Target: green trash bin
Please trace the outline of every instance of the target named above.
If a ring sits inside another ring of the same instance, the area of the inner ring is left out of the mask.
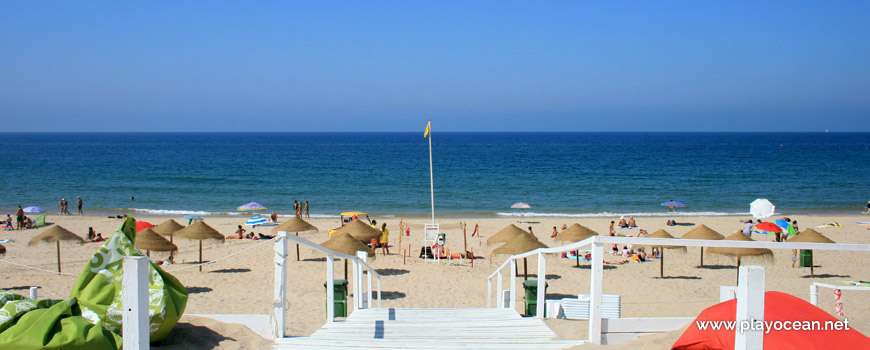
[[[538,299],[537,301],[538,284],[538,280],[528,280],[523,283],[523,285],[525,292],[525,316],[536,316],[537,307]],[[545,283],[545,295],[548,284]]]
[[[799,267],[812,267],[813,265],[813,261],[812,250],[800,250],[800,263]]]
[[[335,279],[334,282],[334,317],[347,317],[347,311],[348,281],[343,279]],[[324,289],[328,286],[324,283]]]

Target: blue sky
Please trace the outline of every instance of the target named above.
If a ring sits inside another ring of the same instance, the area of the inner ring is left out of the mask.
[[[0,123],[3,131],[421,131],[431,117],[435,131],[824,131],[870,131],[870,2],[771,1],[767,2],[649,1],[626,2],[398,1],[217,2],[157,1],[134,4],[123,2],[56,2],[22,1],[0,3]]]

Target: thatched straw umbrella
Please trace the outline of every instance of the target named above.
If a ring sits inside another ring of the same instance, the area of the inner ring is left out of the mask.
[[[738,277],[739,282],[739,267],[741,263],[741,258],[748,256],[761,256],[772,257],[773,253],[770,249],[762,248],[743,248],[721,247],[712,247],[708,249],[708,253],[725,256],[733,257],[737,257]],[[754,241],[739,230],[727,237],[723,240],[740,241]]]
[[[588,228],[577,223],[574,223],[561,232],[559,232],[555,238],[556,241],[561,241],[578,242],[594,236],[598,235],[598,233]],[[580,267],[579,266],[579,251],[575,251],[576,262],[576,266]]]
[[[137,248],[146,250],[148,256],[150,256],[150,251],[176,251],[178,250],[177,246],[158,234],[151,228],[147,228],[137,232],[134,244]]]
[[[492,236],[487,239],[487,244],[499,243],[506,242],[520,234],[528,234],[528,232],[520,228],[513,224],[511,224],[496,233]]]
[[[357,251],[365,251],[371,259],[375,259],[375,252],[359,240],[349,235],[349,233],[336,231],[333,234],[331,239],[321,244],[322,247],[347,255],[355,256]],[[345,259],[344,270],[345,280],[347,280],[347,259]]]
[[[82,238],[67,230],[59,225],[54,225],[42,233],[34,237],[29,241],[28,245],[32,246],[40,242],[56,242],[57,254],[58,272],[61,273],[60,240],[73,241],[80,243],[84,242]]]
[[[492,255],[499,254],[503,254],[512,255],[525,253],[540,248],[547,248],[547,246],[529,233],[522,233],[524,234],[517,235],[503,245],[492,251]],[[527,259],[524,257],[524,280],[527,280]],[[539,280],[545,277],[538,276]]]
[[[685,234],[680,238],[685,239],[693,239],[716,240],[720,240],[726,238],[714,230],[702,224],[701,225],[691,230]],[[700,266],[703,267],[704,247],[700,247]]]
[[[334,237],[335,233],[343,232],[347,233],[352,237],[360,241],[367,242],[378,238],[382,235],[381,231],[357,219],[352,221],[334,232],[333,235]]]
[[[658,246],[653,246],[653,248],[658,248],[661,262],[660,263],[660,278],[663,278],[664,253],[664,249],[672,249],[686,251],[686,246],[676,246],[660,245]],[[651,234],[650,234],[645,237],[650,238],[658,238],[677,239],[675,237],[663,229],[660,229]]]
[[[154,227],[152,230],[158,234],[164,236],[170,236],[170,243],[174,242],[173,241],[173,237],[176,232],[184,228],[183,226],[171,219],[170,219]]]
[[[810,228],[791,238],[786,241],[791,242],[795,242],[818,243],[835,243],[834,241],[828,238],[816,231]],[[811,277],[814,277],[814,263],[810,264],[811,273]]]
[[[295,215],[294,217],[275,227],[272,231],[273,234],[280,231],[289,232],[295,232],[297,237],[300,232],[314,231],[317,232],[318,228],[305,221],[301,218]],[[297,257],[297,261],[300,261],[299,245],[297,242],[296,247]]]
[[[226,240],[224,236],[203,221],[197,221],[197,222],[180,230],[175,232],[174,235],[184,238],[190,239],[199,240],[199,261],[200,263],[199,270],[202,271],[202,241],[206,239],[213,239],[222,241]]]

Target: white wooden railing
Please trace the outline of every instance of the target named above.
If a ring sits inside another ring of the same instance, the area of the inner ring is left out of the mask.
[[[600,345],[601,339],[601,301],[603,286],[603,260],[605,244],[623,244],[659,246],[714,247],[818,250],[849,251],[870,251],[870,245],[863,244],[777,242],[714,240],[677,239],[610,236],[595,236],[585,240],[557,247],[547,248],[540,248],[526,253],[509,256],[488,278],[487,295],[487,307],[497,307],[515,309],[516,295],[516,263],[518,259],[538,255],[538,273],[537,308],[536,317],[540,318],[544,315],[546,276],[546,264],[544,254],[558,253],[576,250],[591,245],[591,280],[589,293],[590,299],[589,341]],[[506,306],[501,302],[493,306],[492,301],[492,278],[496,278],[497,292],[500,301],[503,293],[508,293],[509,302]],[[503,280],[502,271],[506,268],[510,269],[510,283],[508,291],[503,291]]]
[[[275,239],[275,285],[274,289],[275,295],[275,300],[273,304],[273,325],[276,338],[283,338],[286,324],[286,260],[289,240],[318,251],[326,255],[327,262],[326,281],[326,293],[327,323],[333,323],[335,314],[334,305],[334,262],[335,258],[347,259],[353,263],[353,281],[355,309],[362,309],[371,307],[372,293],[372,276],[376,276],[377,286],[377,307],[381,307],[381,275],[367,264],[366,252],[357,252],[357,256],[347,255],[330,250],[299,236],[291,235],[284,231],[279,231]],[[367,288],[363,281],[363,274],[367,275]]]

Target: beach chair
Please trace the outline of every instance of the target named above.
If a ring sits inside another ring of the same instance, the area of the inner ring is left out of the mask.
[[[39,214],[34,216],[34,223],[33,227],[35,228],[38,227],[45,226],[45,214]]]
[[[571,319],[589,319],[589,295],[579,295],[578,298],[567,298],[561,299],[561,314],[560,318]],[[621,299],[620,295],[605,295],[602,295],[602,318],[621,318]]]

